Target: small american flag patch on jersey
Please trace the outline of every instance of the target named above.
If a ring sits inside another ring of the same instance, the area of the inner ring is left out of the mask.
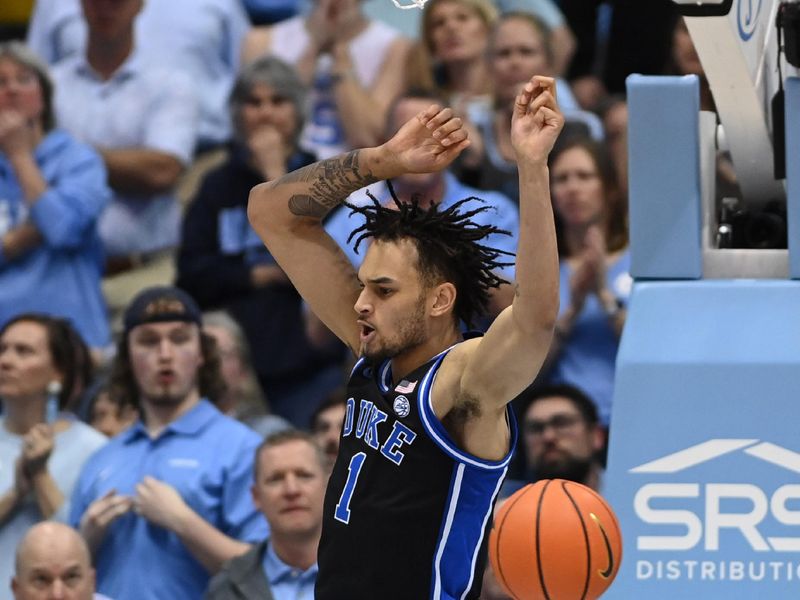
[[[403,380],[395,387],[395,391],[402,394],[408,394],[412,392],[415,388],[417,384],[417,381],[410,382],[407,380]]]

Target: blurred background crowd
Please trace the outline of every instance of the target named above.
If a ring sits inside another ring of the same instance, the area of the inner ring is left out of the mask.
[[[428,0],[423,10],[398,10],[390,0],[4,0],[0,5],[0,569],[0,598],[33,598],[47,557],[62,551],[73,562],[73,588],[102,592],[112,598],[246,598],[244,576],[263,564],[273,596],[310,593],[319,515],[311,510],[304,545],[275,507],[283,501],[320,503],[327,471],[336,454],[346,398],[342,389],[354,359],[311,313],[247,222],[247,198],[252,186],[345,150],[381,144],[407,119],[434,102],[451,106],[467,123],[472,144],[446,174],[395,182],[398,195],[448,205],[467,196],[480,196],[495,206],[494,221],[513,233],[517,229],[518,182],[509,135],[512,102],[518,88],[534,74],[554,76],[567,123],[549,164],[561,262],[561,311],[552,348],[539,379],[514,402],[522,435],[504,494],[540,477],[565,477],[601,490],[614,383],[614,364],[631,286],[627,228],[627,118],[624,78],[630,73],[704,75],[685,27],[670,0]],[[147,398],[148,377],[186,383],[194,401],[190,413],[173,415]],[[325,227],[342,244],[356,224],[346,208],[332,212]],[[512,301],[499,290],[483,325]],[[151,307],[163,307],[172,319],[150,320]],[[503,598],[488,576],[485,598]],[[702,106],[713,110],[713,100],[705,87]],[[220,570],[229,558],[244,554],[244,560]],[[387,191],[377,183],[371,191],[383,200]],[[282,500],[269,487],[283,481]],[[362,190],[350,202],[368,201]]]

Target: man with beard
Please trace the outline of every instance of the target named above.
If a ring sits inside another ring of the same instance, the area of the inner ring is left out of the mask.
[[[513,303],[497,316],[484,336],[465,339],[459,326],[487,313],[491,291],[504,283],[495,270],[511,259],[485,242],[498,227],[472,221],[487,209],[482,205],[462,213],[459,201],[447,208],[413,199],[388,208],[379,201],[355,209],[365,220],[353,233],[355,244],[371,239],[358,272],[323,227],[322,218],[355,191],[378,180],[443,171],[469,143],[462,121],[448,108],[430,105],[411,116],[388,142],[319,162],[252,189],[247,210],[252,224],[317,317],[359,357],[351,373],[339,453],[326,492],[315,595],[317,600],[401,600],[429,598],[478,599],[486,557],[484,542],[493,505],[515,444],[516,426],[507,404],[533,382],[549,347],[558,310],[558,264],[547,160],[564,121],[555,99],[554,79],[535,75],[518,94],[510,134],[520,173],[520,227]]]
[[[269,532],[265,519],[256,510],[248,492],[252,482],[254,451],[260,442],[259,436],[237,421],[220,413],[211,402],[221,391],[220,359],[213,339],[201,331],[201,312],[191,297],[177,288],[159,287],[143,290],[131,303],[124,314],[124,330],[112,368],[109,393],[138,408],[141,419],[92,456],[83,469],[72,498],[71,521],[79,529],[95,556],[98,590],[117,600],[146,600],[158,598],[201,598],[210,578],[224,562],[249,550],[249,543],[263,540]]]
[[[601,493],[603,469],[599,457],[605,445],[605,432],[599,422],[597,410],[591,399],[578,388],[567,384],[540,388],[532,392],[528,399],[528,403],[523,413],[523,436],[527,468],[532,479],[546,479],[559,478],[579,482]]]

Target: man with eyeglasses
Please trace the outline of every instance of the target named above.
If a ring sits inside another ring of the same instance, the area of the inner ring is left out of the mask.
[[[533,479],[546,479],[559,478],[578,482],[602,493],[602,483],[603,467],[599,456],[606,442],[605,430],[600,426],[596,407],[590,398],[578,388],[566,384],[539,388],[531,392],[527,399],[527,404],[522,414],[527,475]]]

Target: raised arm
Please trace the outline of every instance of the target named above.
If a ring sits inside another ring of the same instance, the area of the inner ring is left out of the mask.
[[[358,331],[353,306],[361,290],[355,271],[343,252],[323,229],[322,220],[329,211],[344,201],[352,193],[373,182],[409,173],[422,173],[438,171],[447,167],[469,143],[460,119],[454,117],[451,109],[432,106],[405,123],[393,138],[381,146],[357,150],[307,166],[268,183],[257,185],[251,192],[248,207],[249,221],[301,295],[326,326],[354,351],[358,349]]]
[[[563,125],[564,120],[555,99],[555,82],[551,78],[536,76],[528,82],[515,101],[511,135],[518,165],[520,185],[520,230],[516,261],[516,280],[513,304],[501,313],[480,341],[464,348],[467,353],[460,385],[468,397],[480,399],[481,406],[502,408],[533,381],[547,353],[558,313],[559,295],[559,272],[555,230],[549,190],[548,156]]]

